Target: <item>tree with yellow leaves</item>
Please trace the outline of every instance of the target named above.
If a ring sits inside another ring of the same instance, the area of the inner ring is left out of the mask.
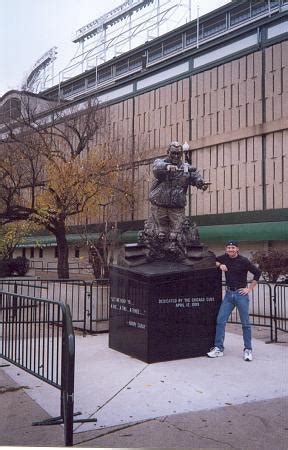
[[[20,118],[12,123],[6,123],[7,136],[0,146],[0,219],[4,222],[27,220],[42,226],[55,235],[58,249],[58,278],[69,278],[68,247],[66,235],[69,218],[86,213],[93,208],[97,208],[104,198],[109,198],[114,191],[129,197],[133,195],[127,179],[123,185],[120,167],[124,162],[120,155],[115,154],[115,149],[106,144],[105,153],[102,146],[97,146],[97,136],[101,130],[105,129],[105,110],[99,108],[97,104],[87,103],[84,108],[73,108],[66,104],[58,110],[53,110],[53,114],[46,114],[45,119],[37,113],[37,109],[30,107],[24,95],[23,101],[24,107]]]
[[[23,243],[25,241],[25,237],[31,233],[35,229],[35,225],[33,223],[26,221],[21,221],[14,223],[6,224],[0,227],[0,259],[5,259],[3,260],[9,259],[13,257],[13,253],[18,245]]]

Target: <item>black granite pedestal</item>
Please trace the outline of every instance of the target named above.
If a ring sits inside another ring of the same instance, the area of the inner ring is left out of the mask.
[[[109,347],[148,363],[203,356],[213,346],[217,314],[221,303],[221,273],[214,268],[202,269],[194,269],[179,263],[161,262],[148,263],[132,268],[117,266],[112,266],[111,271],[110,318]]]

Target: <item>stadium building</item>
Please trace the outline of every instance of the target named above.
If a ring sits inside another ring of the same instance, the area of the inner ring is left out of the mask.
[[[152,164],[155,157],[164,156],[171,141],[188,142],[191,161],[211,184],[205,193],[191,188],[188,195],[187,213],[198,224],[201,241],[217,253],[221,252],[225,241],[231,238],[241,241],[241,251],[248,256],[256,249],[288,247],[288,8],[288,0],[230,2],[226,5],[112,58],[97,63],[89,69],[84,49],[80,58],[81,72],[47,88],[38,83],[38,92],[31,90],[31,99],[37,99],[42,109],[57,107],[61,101],[81,107],[88,98],[97,98],[109,111],[109,124],[115,142],[125,151],[130,152],[131,169],[134,178],[140,180],[137,204],[133,210],[118,218],[121,242],[137,242],[137,232],[143,228],[143,222],[149,215],[148,193],[152,177]],[[53,266],[57,257],[56,242],[54,236],[44,235],[29,237],[17,252],[36,262],[43,261]],[[1,113],[13,117],[20,108],[20,91],[9,91],[0,100]],[[78,247],[79,236],[70,225],[70,262],[87,261],[87,249]],[[100,24],[95,21],[76,33],[74,42],[82,45],[97,32]],[[119,10],[116,14],[105,17],[107,26],[128,16],[129,11]],[[102,216],[90,218],[91,235],[105,220],[105,207]],[[31,75],[26,87],[29,92],[29,83],[35,87],[39,66]],[[135,9],[146,6],[134,1]],[[48,59],[40,63],[46,68]]]

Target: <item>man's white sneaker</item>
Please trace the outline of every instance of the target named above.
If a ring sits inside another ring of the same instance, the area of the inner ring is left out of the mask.
[[[243,357],[245,361],[252,361],[253,359],[252,354],[252,350],[248,349],[246,349],[245,348]]]
[[[215,347],[211,349],[210,352],[207,353],[207,356],[211,358],[220,357],[224,356],[224,352],[219,349],[218,347]]]

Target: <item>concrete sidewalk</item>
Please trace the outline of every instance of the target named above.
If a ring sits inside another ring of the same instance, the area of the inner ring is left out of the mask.
[[[287,438],[288,392],[285,371],[287,367],[287,347],[275,344],[267,344],[254,338],[254,361],[249,363],[242,361],[242,337],[227,332],[225,357],[212,360],[206,357],[186,359],[149,365],[108,348],[108,335],[76,337],[75,411],[82,411],[82,418],[97,418],[97,422],[91,423],[75,424],[74,435],[74,444],[78,446],[93,447],[129,448],[133,447],[160,448],[221,448],[287,450]],[[0,413],[0,445],[62,446],[64,441],[62,426],[50,426],[32,427],[31,422],[59,415],[60,395],[59,391],[11,365],[0,370],[0,384],[13,387],[1,395],[1,404],[9,403],[9,409],[2,407]],[[18,385],[19,390],[12,390]]]
[[[1,366],[7,364],[4,360],[0,360],[0,446],[62,446],[64,441],[63,438],[63,430],[62,426],[36,427],[32,427],[32,422],[47,419],[51,416],[41,408],[28,394],[30,387],[25,385],[19,384],[8,376]]]

